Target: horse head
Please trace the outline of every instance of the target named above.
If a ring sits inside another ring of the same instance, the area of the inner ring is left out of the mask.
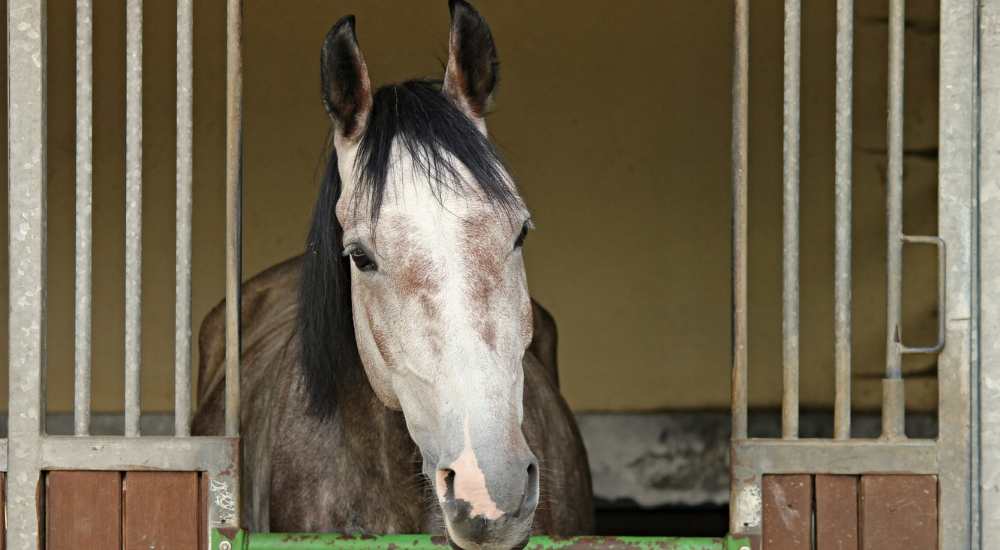
[[[481,15],[464,0],[451,0],[449,51],[443,83],[412,81],[372,90],[368,71],[356,38],[354,16],[343,17],[330,31],[322,48],[322,98],[333,123],[334,150],[326,178],[333,183],[317,205],[317,220],[325,216],[331,229],[326,236],[311,233],[305,262],[327,255],[330,269],[344,272],[343,309],[350,311],[357,352],[372,389],[385,406],[403,412],[408,430],[423,456],[423,471],[437,496],[451,544],[466,550],[506,550],[526,545],[539,495],[539,467],[522,433],[524,376],[521,362],[532,337],[532,314],[521,248],[532,222],[505,163],[487,138],[485,121],[498,81],[498,63],[491,34]],[[306,374],[314,399],[323,401],[324,373]],[[340,292],[307,277],[306,267],[302,288],[321,286],[323,292]],[[323,342],[303,351],[306,357],[324,353]]]

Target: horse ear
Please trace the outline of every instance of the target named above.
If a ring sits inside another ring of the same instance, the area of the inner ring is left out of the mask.
[[[372,104],[371,88],[368,71],[355,35],[355,16],[347,15],[339,20],[329,32],[324,42],[321,59],[322,98],[327,111],[340,135],[349,139],[355,138],[364,126]]]
[[[485,21],[476,9],[464,0],[448,0],[452,21],[449,42],[449,56],[442,90],[478,124],[482,124],[482,119],[489,111],[499,78],[499,64],[491,33]]]

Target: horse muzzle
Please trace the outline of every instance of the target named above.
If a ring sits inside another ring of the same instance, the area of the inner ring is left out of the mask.
[[[537,459],[530,454],[516,471],[513,467],[504,474],[502,483],[491,483],[493,491],[487,490],[483,472],[477,468],[463,468],[461,464],[452,463],[448,467],[437,470],[439,488],[446,489],[442,499],[439,493],[439,500],[447,527],[449,541],[454,548],[461,550],[520,550],[527,545],[534,513],[539,501],[539,472]]]

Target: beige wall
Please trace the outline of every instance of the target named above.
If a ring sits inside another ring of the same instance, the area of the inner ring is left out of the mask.
[[[576,410],[632,410],[727,407],[729,394],[731,3],[720,1],[478,1],[493,31],[502,64],[502,84],[489,129],[517,174],[537,226],[524,251],[532,293],[554,313],[560,328],[560,362],[564,393]],[[301,251],[317,186],[318,164],[328,123],[319,100],[319,48],[327,29],[344,13],[356,13],[359,39],[375,84],[441,73],[449,20],[444,2],[245,1],[244,273],[248,276]],[[803,25],[802,264],[802,405],[827,407],[832,399],[833,245],[834,2],[807,2]],[[750,235],[750,403],[771,408],[780,402],[781,109],[782,1],[754,2],[751,18]],[[143,408],[149,412],[172,409],[173,317],[174,3],[145,2],[143,316]],[[124,128],[124,1],[106,0],[95,6],[94,411],[121,410],[123,400]],[[885,0],[857,4],[854,187],[854,402],[860,408],[879,404],[878,375],[884,360]],[[74,18],[71,0],[49,0],[49,408],[58,412],[72,409]],[[223,295],[224,2],[196,2],[194,299],[195,325]],[[933,233],[936,226],[936,4],[908,1],[906,128],[907,158],[906,232]],[[906,340],[926,343],[934,335],[933,255],[907,248]],[[935,401],[933,375],[912,376],[907,391],[912,407],[929,408]],[[907,372],[928,371],[934,360],[919,358],[906,364]]]

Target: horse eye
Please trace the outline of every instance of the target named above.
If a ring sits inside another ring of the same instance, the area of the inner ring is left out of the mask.
[[[529,228],[528,223],[525,223],[522,227],[521,231],[515,242],[515,248],[519,248],[522,247],[527,236]]]
[[[364,252],[358,250],[350,252],[350,257],[358,269],[362,271],[369,271],[374,270],[375,266]]]

